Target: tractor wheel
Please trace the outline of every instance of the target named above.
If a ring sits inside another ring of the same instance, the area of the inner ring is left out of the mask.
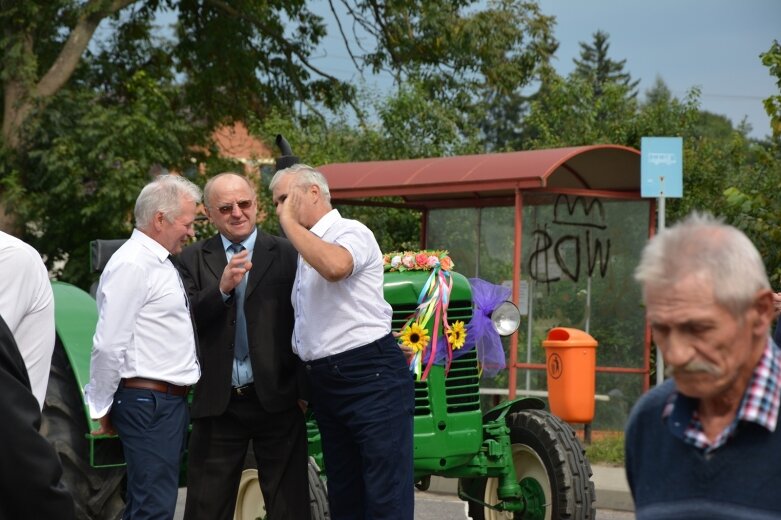
[[[513,513],[494,510],[473,502],[469,502],[469,515],[476,520],[520,519],[531,520],[553,520],[558,519],[591,520],[595,514],[593,503],[595,498],[594,487],[590,479],[592,473],[590,465],[584,455],[584,450],[570,426],[544,410],[525,410],[508,416],[513,462],[526,506],[525,513]],[[474,479],[468,487],[487,504],[498,504],[497,490],[499,483],[498,478]]]
[[[253,467],[243,470],[238,492],[234,520],[253,520],[257,518],[265,519],[266,515],[265,503],[259,486],[257,469]],[[325,483],[320,477],[320,471],[314,459],[309,458],[308,474],[311,516],[311,520],[327,520],[331,518],[327,499]]]
[[[125,471],[124,467],[99,469],[89,465],[89,446],[86,436],[88,432],[89,424],[85,416],[83,400],[67,356],[58,338],[53,355],[49,381],[42,416],[41,432],[54,447],[60,458],[63,468],[63,481],[75,500],[76,518],[90,520],[112,520],[121,518],[124,507],[123,495]]]

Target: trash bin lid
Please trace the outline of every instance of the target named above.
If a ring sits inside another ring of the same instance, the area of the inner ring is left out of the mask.
[[[543,347],[595,347],[599,344],[594,338],[587,333],[578,329],[561,327],[557,327],[550,330],[548,334],[547,339],[542,342]]]

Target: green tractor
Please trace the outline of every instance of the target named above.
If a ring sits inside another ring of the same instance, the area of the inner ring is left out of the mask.
[[[522,518],[538,520],[563,518],[594,519],[594,492],[590,467],[578,438],[568,425],[545,410],[542,400],[529,398],[507,401],[484,413],[481,409],[479,388],[480,370],[477,351],[473,350],[453,359],[447,372],[444,365],[433,364],[426,379],[415,382],[414,451],[416,488],[426,490],[432,476],[459,478],[459,497],[467,502],[472,519]],[[88,293],[69,284],[54,282],[57,340],[43,415],[43,431],[58,451],[63,464],[65,483],[73,494],[80,519],[119,519],[123,506],[124,471],[121,446],[117,438],[89,434],[98,424],[90,420],[82,391],[88,380],[90,352],[98,315],[94,298]],[[425,271],[385,273],[385,298],[393,307],[393,330],[400,331],[418,305],[418,297],[429,276]],[[327,505],[319,434],[315,422],[309,421],[310,480],[310,502],[314,519],[330,519]],[[263,517],[263,502],[256,481],[258,472],[248,465],[239,488],[236,519]],[[470,323],[474,305],[469,280],[452,271],[448,318]],[[93,245],[93,267],[104,265],[108,255],[94,254],[102,245]]]

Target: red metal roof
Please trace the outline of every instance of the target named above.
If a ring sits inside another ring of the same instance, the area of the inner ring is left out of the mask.
[[[512,195],[515,189],[573,188],[600,191],[640,192],[640,152],[635,149],[616,145],[587,146],[540,150],[420,159],[327,164],[318,168],[328,180],[332,196],[334,201],[371,197],[401,196],[410,201],[449,198],[494,198]]]

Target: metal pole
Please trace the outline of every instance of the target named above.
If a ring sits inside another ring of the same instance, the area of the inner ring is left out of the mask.
[[[656,384],[659,385],[663,383],[664,379],[664,362],[661,353],[656,346]],[[665,228],[665,199],[663,189],[660,192],[658,212],[659,232],[663,232]],[[663,186],[664,177],[660,177],[660,184]]]

